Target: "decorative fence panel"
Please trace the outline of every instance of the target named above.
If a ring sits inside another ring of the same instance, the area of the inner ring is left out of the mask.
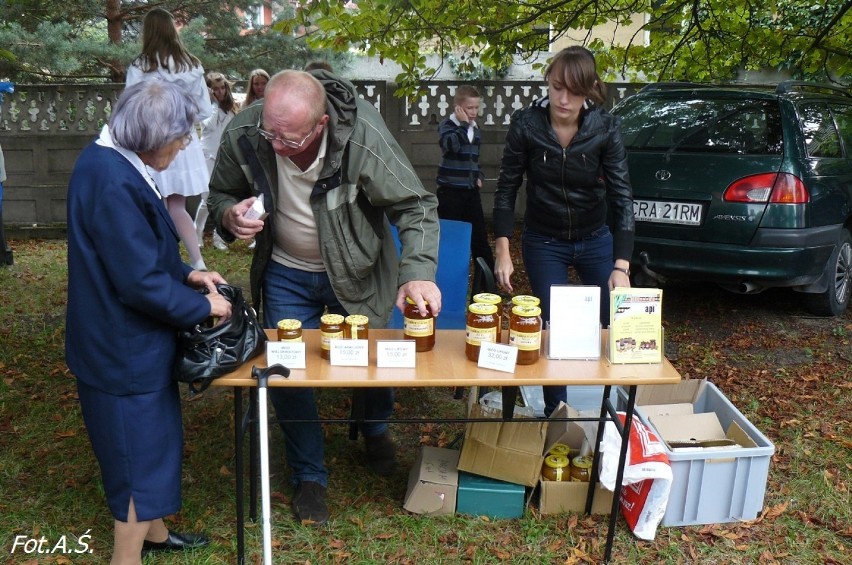
[[[61,226],[65,223],[65,195],[69,176],[79,152],[95,137],[108,119],[112,106],[123,87],[120,83],[99,85],[17,85],[15,93],[5,96],[0,112],[0,144],[5,155],[7,174],[3,210],[7,227],[25,235],[33,226]],[[435,190],[434,182],[440,151],[437,142],[437,124],[453,111],[452,99],[459,82],[431,81],[423,83],[424,95],[414,100],[399,99],[393,96],[395,84],[383,81],[353,81],[362,97],[375,105],[396,137],[427,190]],[[513,112],[546,93],[543,82],[489,81],[473,83],[483,96],[479,123],[483,134],[481,161],[486,178],[482,193],[485,212],[490,216],[503,141]],[[642,85],[613,83],[610,87],[611,105],[636,91]],[[519,197],[518,213],[523,213],[523,199]]]

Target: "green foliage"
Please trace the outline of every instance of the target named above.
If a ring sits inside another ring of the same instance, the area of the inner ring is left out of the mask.
[[[151,3],[142,1],[118,2],[114,0],[72,0],[64,3],[54,0],[11,0],[0,5],[0,78],[18,83],[83,82],[123,81],[126,66],[139,52],[141,22]],[[268,29],[246,32],[246,22],[236,11],[258,3],[250,0],[233,0],[228,3],[229,9],[223,9],[222,3],[208,0],[166,0],[156,4],[171,11],[181,27],[181,35],[189,50],[200,59],[205,69],[219,71],[236,80],[244,79],[252,69],[260,67],[272,73],[284,68],[299,68],[312,59],[328,59],[338,68],[344,68],[349,60],[347,55],[310,47],[292,34],[283,34]],[[285,21],[294,18],[293,8],[286,5],[278,16]]]
[[[794,77],[850,83],[852,71],[848,38],[852,29],[849,0],[827,0],[820,3],[798,0],[712,0],[698,3],[691,0],[660,0],[652,2],[631,0],[605,0],[521,3],[510,0],[496,0],[486,3],[415,0],[406,3],[387,0],[360,0],[354,10],[343,3],[319,0],[305,4],[298,12],[299,22],[308,28],[311,45],[341,50],[354,46],[368,54],[395,60],[404,70],[398,79],[401,93],[415,93],[418,81],[435,71],[426,68],[423,47],[431,48],[443,58],[454,51],[479,60],[487,67],[500,69],[510,64],[515,56],[550,50],[548,36],[579,38],[585,43],[591,42],[586,31],[608,22],[624,26],[636,20],[644,23],[626,46],[599,41],[592,47],[606,62],[607,80],[623,74],[629,79],[731,81],[742,71],[763,69],[787,71]]]

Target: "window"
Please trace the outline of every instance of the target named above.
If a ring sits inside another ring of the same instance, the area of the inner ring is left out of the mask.
[[[845,147],[845,154],[848,159],[852,159],[852,106],[846,105],[832,105],[831,109]]]
[[[804,136],[808,157],[837,158],[842,157],[840,139],[828,108],[825,104],[819,104],[803,105],[799,108],[800,122]]]

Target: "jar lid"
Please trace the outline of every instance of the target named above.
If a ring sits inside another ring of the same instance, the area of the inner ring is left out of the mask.
[[[492,315],[496,313],[498,309],[495,304],[478,303],[474,303],[469,305],[468,310],[472,313],[479,315]]]
[[[281,319],[277,324],[277,328],[283,330],[294,330],[302,328],[302,321],[295,319]]]
[[[559,468],[564,468],[569,466],[570,464],[568,457],[564,455],[556,455],[553,454],[546,456],[544,462],[546,466],[554,469]]]
[[[500,296],[496,294],[490,293],[478,293],[473,296],[473,303],[496,304],[494,305],[500,304],[502,300]]]
[[[512,308],[512,314],[517,316],[528,317],[537,317],[541,315],[541,311],[540,307],[531,305],[521,304],[522,305],[517,305]]]
[[[551,455],[562,455],[567,456],[570,452],[570,447],[563,443],[556,443],[550,448],[549,453]]]
[[[576,456],[572,461],[572,465],[575,467],[585,469],[591,469],[593,461],[592,457],[588,456]]]
[[[409,304],[414,305],[417,303],[410,297],[406,296],[406,302]],[[427,305],[430,303],[424,299],[424,303]]]
[[[513,305],[521,305],[538,306],[540,303],[540,299],[534,296],[528,295],[517,295],[512,298]]]
[[[359,315],[350,315],[345,317],[345,323],[351,325],[365,325],[369,323],[369,318],[365,315]]]
[[[337,314],[326,314],[321,316],[320,320],[322,324],[331,325],[341,325],[344,321],[344,316]]]

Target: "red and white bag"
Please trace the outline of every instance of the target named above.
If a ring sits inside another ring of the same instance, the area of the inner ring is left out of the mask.
[[[649,427],[634,417],[632,421],[628,451],[623,476],[620,503],[623,515],[634,534],[641,539],[654,540],[657,527],[665,514],[673,476],[668,457],[665,452],[665,445]],[[613,422],[606,422],[601,447],[601,462],[600,481],[607,490],[614,490],[621,444],[621,436]],[[625,413],[617,413],[623,425]]]

